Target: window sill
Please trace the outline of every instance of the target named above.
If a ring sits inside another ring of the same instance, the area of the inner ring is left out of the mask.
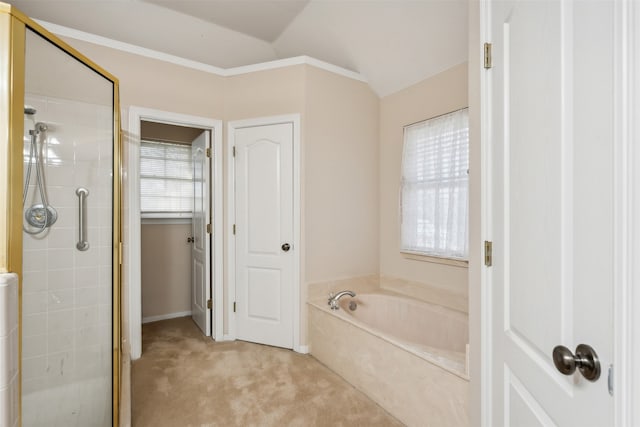
[[[453,266],[463,268],[468,268],[468,261],[466,260],[450,258],[441,257],[411,252],[401,251],[401,255],[406,259],[414,260],[417,261],[434,263]]]

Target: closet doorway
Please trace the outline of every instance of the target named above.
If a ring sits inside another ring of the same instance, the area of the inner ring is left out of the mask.
[[[222,338],[222,305],[213,301],[214,288],[222,286],[222,210],[221,122],[204,118],[180,115],[152,110],[132,108],[130,112],[129,158],[128,167],[130,252],[127,258],[129,289],[129,328],[132,360],[141,356],[141,324],[178,317],[190,316],[206,336]]]

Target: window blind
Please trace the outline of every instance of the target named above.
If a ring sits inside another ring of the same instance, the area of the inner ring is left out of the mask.
[[[166,217],[179,216],[185,216],[193,211],[193,193],[191,147],[187,145],[162,142],[146,141],[142,140],[140,150],[140,207],[142,213],[167,214]]]
[[[468,187],[469,147],[468,108],[454,112],[405,127],[402,166],[401,193],[401,251],[411,252],[449,258],[468,259]]]

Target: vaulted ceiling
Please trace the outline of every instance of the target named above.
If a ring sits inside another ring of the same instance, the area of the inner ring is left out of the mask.
[[[310,56],[362,74],[379,96],[385,96],[467,60],[467,0],[81,0],[8,0],[15,6],[34,18],[223,68],[235,67],[301,55]]]

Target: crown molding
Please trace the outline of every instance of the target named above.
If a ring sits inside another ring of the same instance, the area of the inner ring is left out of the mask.
[[[308,56],[299,56],[271,61],[238,67],[230,68],[225,70],[225,76],[234,76],[248,73],[304,64],[328,71],[342,76],[363,82],[368,82],[364,76],[358,73]]]
[[[158,51],[127,43],[41,20],[35,20],[49,31],[59,36],[66,37],[153,59],[225,77],[235,76],[250,73],[298,65],[308,65],[355,80],[367,83],[367,79],[361,74],[309,56],[300,56],[230,68],[222,68]]]

